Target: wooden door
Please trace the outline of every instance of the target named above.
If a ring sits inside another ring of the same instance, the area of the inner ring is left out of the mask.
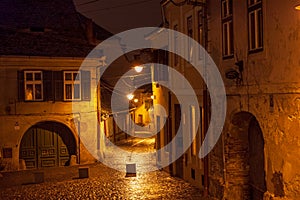
[[[36,126],[29,129],[24,135],[21,142],[20,151],[20,159],[24,159],[26,164],[26,168],[30,169],[31,168],[39,168],[61,166],[65,166],[70,158],[70,153],[75,154],[75,152],[69,152],[68,147],[64,142],[70,142],[69,149],[74,149],[73,139],[71,135],[66,132],[59,134],[59,130],[54,129],[55,126],[52,126],[48,124],[41,126]],[[59,135],[63,135],[63,139],[61,136]]]
[[[38,166],[40,168],[47,167],[51,167],[58,166],[57,159],[57,134],[54,132],[50,130],[40,128],[36,127],[38,128],[35,128],[37,133],[37,141],[38,141],[37,145],[38,157],[37,156]]]
[[[30,128],[23,136],[20,148],[20,158],[25,160],[27,169],[28,168],[37,168],[38,164],[37,159],[37,148],[36,132],[34,128]]]

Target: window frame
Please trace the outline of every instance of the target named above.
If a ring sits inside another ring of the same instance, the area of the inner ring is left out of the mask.
[[[193,15],[189,15],[188,17],[187,15],[186,22],[186,28],[188,39],[188,44],[187,49],[189,62],[191,62],[193,57],[192,38],[193,39],[194,37],[193,36],[194,32],[193,27]]]
[[[42,101],[44,100],[43,87],[43,72],[38,70],[26,70],[22,73],[24,73],[24,101],[28,102],[33,101]],[[31,99],[27,98],[27,93],[28,85],[32,85],[32,90]],[[39,85],[40,85],[40,98],[37,98],[36,86]],[[27,80],[27,74],[31,74],[32,76],[32,80]],[[39,74],[38,73],[40,74],[40,80],[36,80],[36,78],[35,74]]]
[[[206,8],[202,7],[197,11],[197,26],[198,42],[205,50],[206,46],[206,18],[205,9]],[[201,49],[198,49],[198,59],[201,60],[203,56],[202,54],[201,56]]]
[[[63,71],[63,100],[66,101],[81,101],[82,96],[81,91],[82,93],[81,84],[81,72],[79,71]],[[67,98],[67,91],[66,87],[67,85],[71,85],[71,98]],[[78,93],[79,97],[77,98],[75,98],[75,91],[76,93],[75,85],[78,85]],[[66,74],[71,74],[71,80],[66,80]],[[78,74],[75,77],[74,79],[74,74]],[[79,73],[79,80],[77,77]]]
[[[222,34],[222,53],[223,59],[232,58],[234,57],[234,36],[233,17],[233,1],[231,0],[221,0],[221,14]]]
[[[249,53],[254,53],[258,52],[263,51],[264,44],[264,40],[263,35],[264,37],[263,24],[263,4],[262,0],[247,0],[247,6],[248,26],[248,49]]]

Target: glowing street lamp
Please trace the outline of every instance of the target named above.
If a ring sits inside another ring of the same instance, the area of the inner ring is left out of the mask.
[[[128,94],[127,96],[128,100],[132,100],[134,97],[134,95],[132,94]]]
[[[143,66],[139,65],[134,67],[135,71],[139,73],[143,70]]]
[[[298,5],[296,5],[295,8],[296,10],[300,11],[300,4]]]
[[[137,103],[138,101],[137,97],[135,100],[134,98],[134,102]]]

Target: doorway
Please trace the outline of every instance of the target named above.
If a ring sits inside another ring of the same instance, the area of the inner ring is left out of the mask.
[[[49,167],[64,166],[69,165],[71,155],[76,155],[76,143],[72,133],[65,125],[59,123],[53,122],[42,122],[33,126],[26,131],[21,141],[20,150],[20,159],[24,159],[26,164],[26,169],[35,168],[42,168]]]
[[[264,156],[264,142],[263,133],[257,120],[251,113],[245,112],[241,112],[234,116],[231,122],[231,126],[226,137],[225,143],[226,147],[225,153],[226,161],[225,165],[227,173],[226,175],[228,184],[228,191],[225,196],[229,199],[261,200],[263,200],[263,196],[266,191]]]

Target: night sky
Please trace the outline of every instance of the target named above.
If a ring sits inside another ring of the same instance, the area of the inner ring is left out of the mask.
[[[116,33],[138,27],[153,26],[158,27],[162,21],[161,17],[160,0],[74,0],[77,10],[86,16],[93,19],[96,23],[111,32]]]

